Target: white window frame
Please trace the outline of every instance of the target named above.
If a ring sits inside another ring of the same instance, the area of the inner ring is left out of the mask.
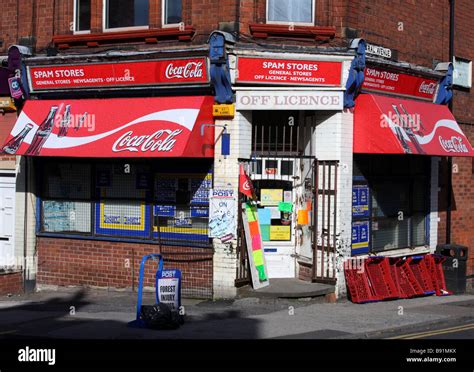
[[[163,0],[161,1],[162,7],[161,11],[162,9],[161,15],[162,13],[162,21],[161,19],[162,28],[176,28],[181,26],[182,24],[184,27],[184,23],[183,21],[180,23],[172,23],[168,24],[165,22],[166,2],[169,0]]]
[[[103,32],[119,32],[126,31],[143,30],[147,30],[149,29],[149,25],[139,26],[121,27],[113,28],[106,28],[107,12],[107,0],[103,0],[102,13],[102,28]]]
[[[77,30],[77,9],[78,1],[80,0],[74,0],[73,13],[73,34],[75,35],[86,34],[90,34],[91,32],[91,30]]]
[[[295,22],[275,21],[270,21],[269,18],[269,0],[267,0],[266,3],[266,24],[288,25],[303,26],[314,26],[315,24],[315,0],[311,0],[312,2],[312,22]]]

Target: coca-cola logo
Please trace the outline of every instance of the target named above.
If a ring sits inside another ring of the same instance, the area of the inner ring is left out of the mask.
[[[185,65],[181,66],[176,66],[173,62],[168,64],[166,68],[165,75],[167,79],[174,79],[178,78],[183,79],[198,78],[202,78],[203,74],[203,62],[189,62]]]
[[[127,132],[117,139],[112,148],[112,152],[120,152],[124,151],[137,152],[168,152],[172,151],[177,141],[176,137],[182,133],[181,129],[172,130],[164,129],[149,135],[134,136],[132,131]]]
[[[428,83],[424,81],[420,84],[419,91],[421,93],[433,95],[434,95],[436,87],[436,83],[432,82]]]
[[[465,144],[463,144],[463,138],[461,137],[452,136],[450,139],[444,139],[443,137],[439,136],[439,141],[442,147],[446,152],[467,153],[469,152]]]

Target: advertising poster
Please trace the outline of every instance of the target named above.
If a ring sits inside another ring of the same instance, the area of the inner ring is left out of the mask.
[[[367,253],[369,249],[369,242],[370,238],[369,229],[369,221],[359,221],[357,222],[353,222],[352,227],[352,254],[360,254]]]
[[[181,274],[180,270],[173,269],[165,270],[158,272],[156,284],[158,299],[160,303],[168,304],[173,309],[178,310],[181,305]]]
[[[210,199],[209,218],[209,237],[223,239],[226,241],[235,238],[236,234],[236,215],[237,211],[236,196],[234,190],[230,189],[212,189],[210,193],[211,197]]]
[[[261,205],[266,206],[278,206],[279,203],[282,202],[283,198],[283,189],[261,189],[261,198],[260,196]]]
[[[104,235],[121,235],[143,237],[148,237],[150,229],[149,225],[150,221],[149,210],[144,203],[136,202],[127,202],[127,205],[120,202],[102,201],[96,205],[96,233]]]
[[[369,217],[369,187],[364,185],[354,185],[352,193],[352,213],[353,217]]]

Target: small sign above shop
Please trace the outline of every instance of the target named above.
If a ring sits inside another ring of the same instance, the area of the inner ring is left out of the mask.
[[[334,91],[238,91],[236,95],[236,106],[237,110],[343,110],[343,93]]]
[[[209,80],[207,57],[198,57],[200,58],[159,60],[135,62],[101,63],[28,67],[28,76],[31,92],[55,90],[95,88],[113,88],[127,86],[145,86],[191,84],[208,84]]]
[[[275,85],[291,85],[296,86],[300,85],[311,86],[340,86],[342,81],[342,62],[309,60],[299,60],[262,58],[238,57],[236,81],[239,83],[245,83]]]
[[[367,43],[366,46],[366,53],[370,55],[374,55],[380,57],[388,59],[391,59],[393,54],[391,49],[376,45]]]

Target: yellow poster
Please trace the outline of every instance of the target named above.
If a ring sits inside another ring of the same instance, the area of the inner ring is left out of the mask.
[[[291,240],[291,231],[290,226],[270,226],[270,240],[288,241]]]
[[[276,206],[282,201],[283,197],[283,189],[261,189],[261,195],[260,199],[261,205],[266,206]]]

